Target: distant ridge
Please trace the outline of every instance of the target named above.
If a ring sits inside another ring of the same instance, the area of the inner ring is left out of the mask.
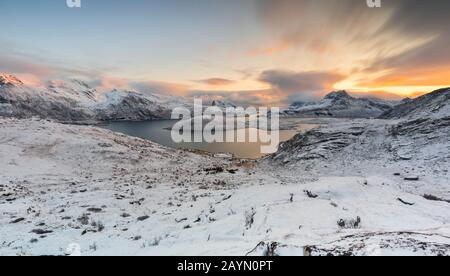
[[[171,110],[171,106],[176,101],[167,96],[148,94],[143,94],[133,91],[125,91],[114,90],[104,93],[99,92],[81,80],[73,80],[65,82],[61,81],[51,81],[46,88],[39,88],[26,85],[17,77],[7,74],[0,74],[0,116],[21,118],[38,117],[45,119],[51,119],[66,122],[81,122],[126,120],[137,121],[160,119],[166,119],[170,118]]]
[[[396,119],[408,117],[424,118],[431,117],[443,117],[450,116],[450,88],[443,88],[424,95],[418,98],[414,99],[408,99],[403,101],[393,109],[386,112],[379,117],[385,119]]]
[[[346,91],[335,91],[328,94],[320,102],[295,102],[287,109],[282,112],[282,115],[288,117],[319,117],[342,118],[375,118],[386,112],[391,110],[394,102],[371,98],[357,98],[353,97]]]

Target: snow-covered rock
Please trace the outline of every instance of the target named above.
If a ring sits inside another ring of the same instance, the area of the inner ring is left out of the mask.
[[[372,118],[380,116],[383,113],[392,109],[393,103],[379,99],[357,98],[351,96],[345,91],[336,91],[338,92],[333,92],[324,97],[320,102],[295,102],[287,109],[282,112],[282,116],[289,117],[300,117],[304,118],[311,117],[351,118]]]

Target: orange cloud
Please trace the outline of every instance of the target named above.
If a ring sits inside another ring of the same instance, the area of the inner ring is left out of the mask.
[[[373,87],[400,86],[450,86],[450,67],[448,68],[429,68],[413,69],[401,71],[397,70],[392,74],[387,74],[378,78],[372,80],[366,81],[362,81],[357,85],[361,85]]]
[[[195,97],[200,97],[204,98],[224,101],[228,101],[234,103],[245,106],[279,106],[287,104],[283,101],[285,98],[279,90],[273,89],[266,89],[264,90],[254,90],[232,91],[192,91],[188,96]]]
[[[116,77],[110,77],[105,76],[100,79],[101,80],[95,81],[99,84],[96,87],[97,90],[102,91],[109,91],[115,89],[124,89],[135,90],[142,93],[149,93],[177,95],[183,96],[187,95],[190,88],[188,85],[158,81],[145,81],[133,80]]]
[[[173,83],[157,81],[135,81],[128,83],[131,88],[143,93],[153,93],[164,94],[184,96],[188,94],[190,90],[190,86],[183,84],[177,83]]]
[[[206,84],[212,86],[226,86],[230,85],[235,84],[235,81],[222,78],[212,78],[203,80],[196,81],[203,84]]]
[[[96,88],[100,91],[106,91],[116,89],[126,89],[130,86],[127,84],[129,84],[127,80],[121,78],[115,77],[102,77],[100,81],[100,85]]]
[[[280,97],[289,99],[293,101],[302,100],[313,100],[333,90],[335,84],[345,79],[346,76],[343,75],[338,72],[326,72],[328,71],[320,72],[316,71],[300,72],[284,70],[269,70],[261,73],[259,80],[264,83],[270,84],[272,88],[281,92]]]
[[[346,85],[349,90],[353,89],[357,91],[376,93],[380,91],[387,93],[395,94],[401,97],[409,97],[413,98],[430,92],[440,88],[450,87],[450,67],[424,67],[405,68],[399,69],[393,69],[383,72],[374,78],[371,72],[364,72],[353,82],[351,81],[346,84],[340,84],[338,88],[342,88]]]
[[[378,91],[369,91],[371,92],[363,91],[358,91],[348,90],[351,96],[358,98],[377,98],[395,101],[398,101],[403,99],[406,97],[380,90]]]
[[[268,56],[272,56],[279,53],[286,52],[290,47],[289,43],[283,41],[271,47],[261,48],[256,48],[249,51],[246,54],[251,57]]]
[[[32,74],[15,74],[16,77],[21,80],[23,84],[30,86],[37,87],[44,87],[45,85],[40,78],[39,78]]]

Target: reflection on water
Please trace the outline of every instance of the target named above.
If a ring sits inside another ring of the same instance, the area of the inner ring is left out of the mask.
[[[160,121],[130,122],[112,122],[101,127],[117,132],[132,136],[150,140],[159,144],[173,148],[184,149],[192,149],[210,152],[213,153],[230,153],[237,157],[242,158],[255,159],[263,157],[265,154],[261,154],[261,146],[265,144],[260,141],[254,143],[248,142],[239,143],[235,142],[230,143],[228,142],[218,143],[220,142],[210,143],[203,142],[197,143],[173,143],[170,130],[176,121],[170,120],[162,120]],[[288,130],[280,130],[280,143],[289,140],[299,132],[317,127],[317,125],[299,124]],[[247,135],[248,138],[249,129],[246,129]]]

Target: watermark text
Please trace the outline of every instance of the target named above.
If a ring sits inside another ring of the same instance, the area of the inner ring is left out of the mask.
[[[225,142],[230,143],[255,143],[259,142],[261,145],[261,153],[268,154],[276,152],[280,141],[279,124],[279,107],[271,107],[269,113],[269,108],[265,107],[249,107],[245,108],[241,107],[231,107],[221,108],[214,106],[204,107],[201,99],[195,99],[193,111],[188,108],[183,107],[175,108],[172,112],[172,120],[181,120],[172,126],[171,137],[174,143],[179,143],[221,143]]]
[[[66,0],[67,7],[72,8],[81,8],[81,0]]]

